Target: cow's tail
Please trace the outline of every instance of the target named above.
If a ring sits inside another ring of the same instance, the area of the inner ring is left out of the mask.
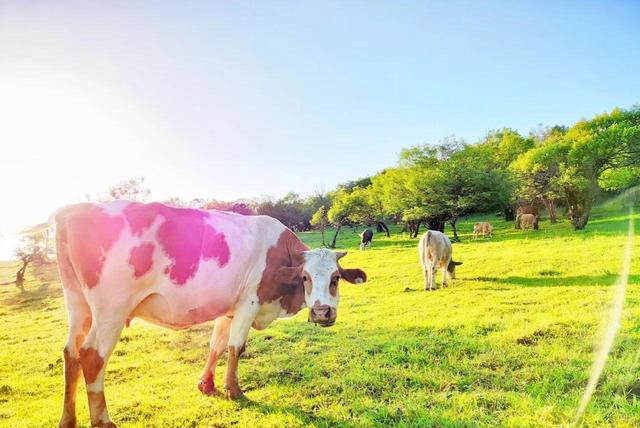
[[[430,230],[426,230],[428,231],[423,236],[420,241],[419,254],[420,252],[420,262],[423,269],[426,269],[426,257],[428,257],[428,249],[431,232]]]
[[[77,207],[77,205],[69,205],[56,210],[49,218],[49,222],[53,227],[55,231],[56,247],[55,245],[57,263],[63,287],[68,290],[80,290],[80,282],[75,270],[69,254],[69,246],[68,237],[69,219],[71,215]]]

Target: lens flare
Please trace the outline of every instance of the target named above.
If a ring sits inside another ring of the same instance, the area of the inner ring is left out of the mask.
[[[624,251],[624,257],[622,269],[618,277],[615,287],[612,306],[608,323],[603,330],[600,344],[596,354],[589,379],[575,416],[572,426],[576,427],[580,422],[590,401],[606,363],[609,354],[613,345],[616,334],[620,327],[631,263],[632,255],[634,229],[633,208],[630,204],[629,211],[628,234]]]

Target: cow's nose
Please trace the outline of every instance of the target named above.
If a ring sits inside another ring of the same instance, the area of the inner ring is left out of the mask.
[[[319,306],[314,306],[312,309],[312,314],[315,321],[326,321],[330,320],[331,316],[331,307],[328,305],[317,305]]]

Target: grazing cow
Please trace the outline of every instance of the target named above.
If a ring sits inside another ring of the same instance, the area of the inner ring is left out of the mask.
[[[483,237],[487,236],[492,237],[492,231],[493,229],[490,223],[486,222],[479,222],[481,223],[476,223],[474,224],[473,235],[473,239],[477,239],[477,238],[480,233]]]
[[[532,214],[536,216],[537,217],[539,217],[539,210],[537,206],[533,205],[525,205],[518,207],[516,211],[516,219],[515,228],[517,229],[521,229],[521,226],[519,221],[519,217],[523,214]]]
[[[266,216],[246,216],[222,211],[175,208],[158,203],[146,204],[122,201],[101,204],[85,203],[66,207],[56,214],[58,263],[69,320],[69,336],[64,350],[65,392],[61,427],[76,427],[75,394],[80,375],[84,373],[92,426],[115,427],[108,414],[104,393],[105,367],[123,328],[135,317],[171,329],[181,329],[216,319],[210,343],[210,354],[198,386],[204,394],[215,394],[214,373],[219,356],[229,350],[225,386],[229,398],[237,398],[242,394],[237,377],[238,358],[244,350],[250,328],[263,329],[278,317],[289,317],[308,306],[310,320],[324,327],[335,323],[339,298],[338,285],[340,278],[352,283],[366,282],[366,275],[361,269],[343,269],[338,262],[346,253],[322,249],[310,250],[281,222]]]
[[[367,228],[360,235],[361,241],[360,246],[360,250],[363,250],[371,246],[373,236],[373,232],[372,230]]]
[[[428,230],[421,238],[419,242],[419,252],[420,260],[423,270],[425,282],[425,291],[435,290],[437,288],[435,284],[435,275],[438,268],[442,268],[442,287],[447,286],[447,273],[453,279],[455,279],[455,267],[463,262],[457,262],[452,260],[452,246],[448,237],[439,231]]]
[[[531,229],[538,230],[538,216],[531,214],[521,214],[516,217],[516,222],[520,227],[521,229],[526,230]]]

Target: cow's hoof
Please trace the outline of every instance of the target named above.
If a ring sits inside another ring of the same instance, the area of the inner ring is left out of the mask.
[[[59,426],[59,428],[77,428],[77,422],[75,418],[71,420],[68,420],[60,421]]]
[[[100,425],[92,425],[92,427],[101,428],[118,428],[116,424],[111,421],[108,422],[99,424]]]
[[[203,394],[211,396],[216,394],[216,389],[213,381],[213,377],[208,379],[201,379],[199,383],[198,384],[198,388]]]
[[[229,388],[225,387],[226,394],[226,398],[230,400],[235,400],[239,399],[243,397],[243,393],[240,388],[236,386],[236,387]]]

